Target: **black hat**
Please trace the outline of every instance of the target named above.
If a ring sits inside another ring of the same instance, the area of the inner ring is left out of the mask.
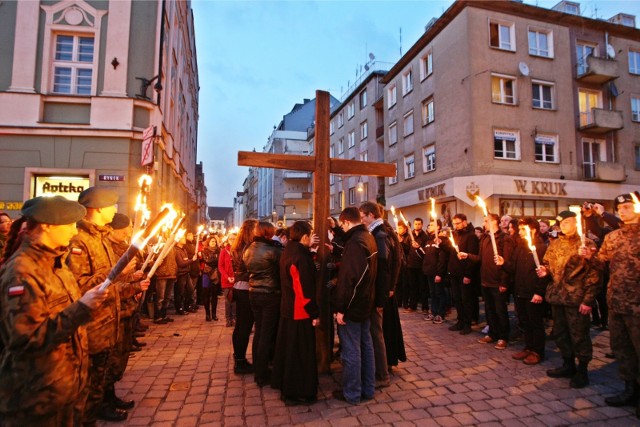
[[[90,187],[80,193],[78,199],[78,203],[79,203],[87,208],[103,208],[116,205],[118,201],[118,194],[113,190],[106,188],[93,186],[95,187]]]
[[[559,224],[561,222],[565,219],[573,217],[577,217],[577,214],[574,212],[569,210],[565,210],[565,211],[560,212],[556,218],[556,222],[557,220]]]
[[[627,202],[633,203],[634,201],[631,195],[631,193],[627,193],[617,196],[614,200],[614,210],[617,210],[618,205],[624,203],[629,203]],[[637,190],[633,193],[637,196],[636,197],[640,198],[640,195]]]
[[[111,223],[107,224],[115,230],[122,229],[123,229],[129,226],[131,222],[130,218],[126,215],[121,213],[115,213]]]
[[[86,215],[86,209],[78,203],[67,199],[62,196],[46,197],[41,196],[26,201],[23,205],[21,212],[24,216],[32,219],[38,223],[56,225],[65,225],[74,223],[80,220]]]

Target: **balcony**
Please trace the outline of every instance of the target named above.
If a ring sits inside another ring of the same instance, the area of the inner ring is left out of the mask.
[[[598,109],[600,108],[595,108],[588,112],[580,112],[580,120],[579,131],[587,131],[593,133],[606,133],[606,132],[619,130],[623,128],[623,117],[621,111]]]
[[[311,173],[307,172],[294,171],[286,170],[288,171],[284,171],[283,178],[286,179],[310,179],[311,177]]]
[[[312,198],[312,193],[310,192],[285,192],[283,196],[284,201],[285,200],[309,200],[309,202]]]
[[[602,84],[618,78],[619,76],[619,65],[616,60],[601,58],[593,56],[588,56],[586,59],[586,65],[584,62],[577,64],[577,75],[576,79],[581,82],[587,83]]]
[[[384,126],[380,126],[376,128],[376,139],[377,139],[384,136]]]
[[[619,182],[624,182],[626,179],[626,174],[624,165],[620,163],[606,162],[598,161],[594,163],[586,163],[583,165],[584,169],[584,179],[592,181]]]

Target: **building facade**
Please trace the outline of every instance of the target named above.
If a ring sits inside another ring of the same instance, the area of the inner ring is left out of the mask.
[[[640,181],[640,30],[619,23],[585,18],[563,6],[580,7],[576,2],[562,2],[555,11],[515,2],[457,1],[432,25],[383,78],[384,146],[385,161],[396,163],[398,175],[386,181],[386,203],[402,209],[408,218],[429,218],[430,196],[435,199],[439,217],[447,222],[458,212],[465,213],[476,225],[481,223],[482,212],[476,206],[475,196],[485,199],[491,212],[519,217],[554,218],[559,212],[584,201],[600,202],[610,209],[612,198],[621,193],[637,190]]]
[[[0,55],[3,59],[0,63],[0,143],[2,147],[0,182],[0,198],[11,215],[16,216],[23,200],[46,193],[62,194],[74,200],[83,188],[94,185],[112,188],[119,193],[119,211],[131,215],[139,189],[138,178],[145,172],[153,176],[149,207],[156,209],[165,202],[171,202],[195,223],[206,217],[206,190],[203,177],[196,177],[196,155],[199,87],[193,16],[189,1],[131,1],[42,0],[3,2],[0,17]],[[152,143],[142,152],[143,131],[153,130],[148,139]],[[149,166],[141,165],[143,156]]]

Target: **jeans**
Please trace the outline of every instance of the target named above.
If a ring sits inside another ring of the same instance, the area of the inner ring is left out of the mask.
[[[446,313],[445,312],[445,285],[443,277],[439,283],[435,283],[435,276],[427,276],[428,283],[429,287],[429,291],[431,298],[431,314],[435,316],[438,315],[444,318]]]
[[[255,379],[257,383],[267,383],[270,379],[270,375],[268,367],[275,347],[275,343],[280,313],[280,303],[281,297],[279,293],[261,293],[249,291],[249,298],[255,322],[255,331],[252,346],[252,351]]]
[[[189,279],[189,274],[181,274],[183,275],[178,275],[175,286],[175,306],[176,312],[188,309],[188,306],[184,306],[185,298],[185,291],[186,291]]]
[[[343,393],[346,399],[349,403],[356,404],[360,402],[362,398],[369,398],[373,397],[375,390],[375,365],[373,347],[370,330],[370,320],[368,319],[362,322],[355,322],[345,319],[346,325],[338,325],[338,333],[341,345],[341,355],[343,367],[342,381],[343,385]]]
[[[156,319],[166,317],[166,311],[169,300],[172,292],[173,286],[175,279],[157,279],[156,284],[156,296],[155,311],[154,316]]]
[[[207,274],[203,274],[203,293],[202,297],[206,315],[217,319],[218,292],[220,287],[219,284],[213,284],[210,280]]]
[[[247,290],[233,289],[234,297],[236,304],[236,324],[232,336],[232,340],[234,355],[235,359],[246,359],[246,353],[250,337],[251,331],[254,325],[254,318],[249,299],[249,291]],[[255,354],[253,356],[255,360]]]
[[[508,341],[510,332],[510,323],[508,315],[508,310],[507,306],[509,298],[509,292],[500,292],[499,288],[495,287],[489,287],[483,286],[482,291],[485,304],[485,312],[489,329],[489,336],[495,340],[503,340]]]

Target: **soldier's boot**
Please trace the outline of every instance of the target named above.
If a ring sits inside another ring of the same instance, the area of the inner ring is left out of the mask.
[[[254,371],[252,364],[248,362],[246,358],[235,358],[235,355],[234,357],[234,373],[240,375],[253,373]]]
[[[571,379],[570,384],[571,388],[583,388],[589,384],[588,374],[587,369],[589,361],[579,361],[579,363],[576,372]]]
[[[98,419],[108,421],[113,421],[117,422],[126,420],[128,416],[128,412],[124,410],[118,409],[108,404],[103,403],[98,410],[97,417]]]
[[[638,397],[638,390],[636,382],[633,380],[629,381],[625,381],[625,388],[623,392],[617,395],[605,398],[605,403],[609,406],[617,407],[636,404]]]
[[[109,405],[114,408],[122,410],[127,410],[133,408],[135,404],[135,400],[124,400],[120,398],[116,395],[114,385],[106,386],[104,394],[104,400],[103,398],[104,403]]]
[[[562,366],[554,369],[547,370],[547,376],[554,378],[570,378],[574,376],[576,372],[576,368],[574,358],[565,358]]]

